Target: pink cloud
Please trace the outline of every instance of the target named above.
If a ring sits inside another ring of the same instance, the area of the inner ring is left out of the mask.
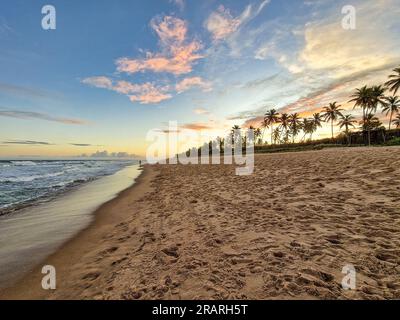
[[[160,102],[171,98],[172,96],[169,94],[165,94],[158,91],[152,91],[154,92],[150,92],[139,95],[132,95],[129,97],[132,102],[134,102],[138,101],[142,104],[155,104]]]
[[[142,104],[153,104],[161,102],[168,99],[172,98],[172,95],[169,94],[165,92],[167,88],[159,88],[155,87],[152,83],[146,83],[138,86],[138,90],[136,95],[130,95],[129,97],[132,102],[136,102],[137,101],[141,103]]]
[[[193,109],[193,112],[198,115],[209,115],[210,113],[209,111],[203,108],[197,108]]]
[[[186,21],[170,16],[166,16],[162,18],[158,17],[149,22],[159,39],[160,52],[147,52],[144,58],[140,58],[136,59],[125,57],[120,58],[116,61],[117,71],[130,74],[147,71],[171,73],[175,75],[180,75],[190,73],[193,69],[194,62],[204,57],[198,52],[202,49],[202,45],[198,40],[187,41],[188,26]],[[172,98],[170,91],[175,90],[179,93],[188,90],[193,87],[199,87],[206,91],[211,90],[211,84],[198,77],[185,78],[177,84],[173,86],[157,86],[153,83],[136,84],[128,81],[122,80],[116,82],[109,78],[103,76],[86,78],[81,82],[95,87],[108,89],[128,96],[132,102],[138,102],[143,104],[156,103]]]
[[[161,72],[166,72],[179,75],[191,72],[195,61],[204,57],[197,52],[202,48],[201,42],[195,40],[188,42],[186,41],[187,33],[187,23],[183,20],[169,16],[165,16],[162,20],[156,19],[152,20],[151,25],[159,38],[161,49],[161,53],[155,53],[147,52],[145,58],[139,59],[133,59],[125,57],[121,58],[116,61],[117,69],[120,72],[133,73],[146,71]]]
[[[212,130],[213,128],[214,127],[209,124],[201,123],[188,123],[181,126],[180,127],[180,128],[190,130],[194,130],[198,131],[205,130]]]
[[[233,17],[228,9],[221,5],[216,12],[212,12],[206,22],[206,27],[209,32],[211,32],[214,40],[218,40],[223,39],[234,32],[238,29],[241,23],[241,19]]]
[[[118,81],[114,84],[112,80],[106,77],[93,77],[89,78],[85,78],[82,82],[89,85],[100,88],[104,88],[123,94],[128,95],[130,100],[133,102],[138,102],[142,104],[158,103],[165,100],[172,98],[172,96],[167,93],[169,87],[157,87],[152,83],[136,84],[126,81]]]
[[[186,21],[170,16],[166,16],[161,20],[158,18],[156,18],[151,21],[151,26],[155,31],[160,39],[161,45],[168,45],[176,43],[183,43],[186,37],[187,31],[187,25]]]
[[[205,91],[210,91],[211,89],[211,83],[205,81],[200,77],[189,77],[191,78],[186,78],[181,81],[176,85],[176,89],[178,93],[181,93],[190,89],[193,87],[199,87],[203,89]]]
[[[148,53],[146,59],[139,59],[121,58],[116,61],[118,71],[132,74],[137,72],[149,70],[155,72],[166,72],[178,75],[189,73],[193,70],[193,63],[197,60],[204,57],[196,52],[202,48],[201,47],[200,43],[195,41],[184,46],[170,48],[171,53],[169,57],[159,54]]]
[[[122,94],[129,94],[137,92],[141,90],[141,85],[133,84],[127,81],[118,81],[112,88],[112,90]]]

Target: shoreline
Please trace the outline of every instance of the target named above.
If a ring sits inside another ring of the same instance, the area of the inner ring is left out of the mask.
[[[57,290],[45,291],[40,287],[42,276],[39,266],[13,287],[0,292],[0,299],[35,299],[174,300],[309,299],[400,299],[399,262],[400,228],[398,210],[400,175],[400,147],[383,149],[365,148],[356,150],[351,148],[305,152],[255,155],[255,172],[249,176],[235,176],[236,165],[147,165],[135,184],[98,209],[93,223],[46,260],[46,264],[55,265],[57,272]],[[355,291],[342,288],[343,268],[353,265],[357,274]]]
[[[48,203],[84,186],[99,180],[108,176],[114,175],[119,171],[123,169],[138,164],[133,162],[126,165],[115,172],[111,174],[99,175],[90,177],[87,179],[78,179],[70,182],[62,186],[59,190],[55,190],[52,192],[46,193],[35,198],[24,201],[20,203],[15,203],[5,207],[0,208],[0,217],[27,209],[32,208]],[[19,162],[23,161],[34,162],[42,162],[46,163],[51,162],[64,161],[62,160],[1,160],[0,158],[0,162]],[[94,161],[92,160],[64,160],[71,162]],[[94,160],[97,161],[116,161],[114,160]]]
[[[142,166],[141,172],[131,186],[121,191],[112,199],[104,203],[91,213],[92,219],[91,223],[71,238],[67,240],[52,253],[23,275],[11,286],[0,289],[0,300],[34,300],[51,299],[52,291],[46,291],[41,288],[41,280],[44,276],[41,271],[43,265],[52,265],[56,267],[58,285],[60,275],[67,270],[70,265],[79,261],[81,255],[96,249],[97,242],[101,240],[108,227],[112,227],[114,223],[118,223],[124,214],[119,213],[112,209],[115,204],[128,198],[133,194],[133,198],[140,197],[146,189],[144,180],[148,179],[150,169],[146,168],[148,166]],[[110,216],[109,211],[113,212]]]

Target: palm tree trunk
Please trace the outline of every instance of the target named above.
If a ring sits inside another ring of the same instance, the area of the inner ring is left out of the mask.
[[[262,137],[262,145],[264,141],[264,139],[266,129],[266,127],[264,127]]]
[[[273,145],[273,126],[271,122],[271,145]]]
[[[332,141],[333,139],[333,117],[331,120],[331,127]]]
[[[370,127],[368,130],[368,146],[372,145],[371,144],[370,133]]]
[[[364,146],[365,144],[365,127],[366,119],[365,110],[365,106],[363,106],[363,123],[362,128],[363,136]]]
[[[393,115],[393,111],[391,111],[390,119],[389,124],[389,132],[391,128],[392,117]]]

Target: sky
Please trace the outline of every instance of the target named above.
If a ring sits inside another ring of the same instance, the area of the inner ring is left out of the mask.
[[[356,87],[384,83],[393,68],[400,65],[400,2],[396,0],[270,0],[251,1],[183,0],[115,1],[95,0],[48,0],[44,1],[2,0],[0,4],[0,157],[72,156],[102,152],[144,155],[149,144],[145,137],[150,130],[167,130],[169,121],[177,121],[179,129],[206,130],[213,135],[223,135],[234,123],[244,127],[260,125],[263,115],[268,109],[275,108],[282,112],[297,112],[306,118],[330,102],[337,101],[349,113],[360,116],[347,100]],[[49,4],[56,8],[56,30],[42,29],[42,7]],[[356,28],[348,31],[342,27],[342,7],[351,4],[356,10]],[[316,133],[320,137],[330,136],[330,127],[325,126]]]

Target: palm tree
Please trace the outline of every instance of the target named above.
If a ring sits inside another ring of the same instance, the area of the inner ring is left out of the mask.
[[[368,131],[368,144],[370,147],[371,135],[371,131],[373,128],[372,123],[376,123],[377,121],[375,120],[378,120],[380,124],[379,127],[381,124],[379,120],[375,115],[376,110],[377,111],[379,105],[383,105],[385,104],[384,95],[385,89],[383,86],[379,85],[380,86],[372,86],[372,87],[368,89],[369,93],[369,97],[366,110],[366,114],[363,122],[366,130]]]
[[[297,112],[289,115],[289,125],[290,131],[292,135],[292,143],[294,143],[295,138],[299,133],[302,127],[301,119],[300,118]]]
[[[383,105],[382,112],[385,113],[386,111],[386,117],[390,112],[389,127],[389,131],[391,128],[392,118],[394,113],[398,113],[400,109],[400,100],[398,96],[390,96],[385,98],[386,103],[384,104]]]
[[[302,125],[302,129],[304,133],[304,135],[302,139],[304,141],[306,137],[307,133],[308,134],[310,135],[310,139],[312,139],[312,135],[314,131],[315,127],[314,126],[313,119],[304,118],[303,121]]]
[[[340,108],[341,106],[342,105],[337,105],[337,102],[333,102],[335,103],[330,103],[329,106],[327,106],[323,108],[323,112],[324,112],[322,116],[324,119],[324,121],[331,121],[331,125],[332,141],[334,137],[333,134],[333,122],[337,120],[339,116],[342,116],[341,110],[342,111],[344,110]]]
[[[248,127],[250,128],[248,129],[253,131],[253,142],[250,138],[249,136],[248,139],[250,143],[255,143],[256,139],[255,138],[255,133],[254,135],[255,131],[255,128],[251,125]],[[246,142],[246,133],[245,136],[243,138],[244,142]]]
[[[303,138],[302,137],[301,141],[304,141],[306,136],[309,132],[310,122],[308,118],[303,118],[303,122],[301,124],[301,128],[304,133]]]
[[[314,113],[312,118],[313,130],[310,137],[312,141],[312,136],[314,132],[316,132],[318,128],[322,127],[322,117],[320,113]]]
[[[289,121],[290,119],[288,114],[286,113],[282,113],[279,119],[280,127],[282,129],[282,133],[285,132],[284,141],[287,142],[289,138]]]
[[[366,87],[368,86],[363,86],[362,88],[356,89],[355,93],[350,97],[354,98],[349,101],[350,102],[355,102],[353,109],[354,109],[358,107],[362,108],[363,114],[362,121],[365,122],[366,115],[367,113],[367,109],[370,104],[371,96],[371,88]],[[365,130],[363,126],[363,131]]]
[[[241,140],[239,140],[241,136],[240,129],[241,129],[240,126],[236,125],[234,125],[231,130],[231,135],[232,143],[236,143],[240,141]]]
[[[356,121],[355,118],[351,115],[341,115],[340,118],[340,120],[338,124],[341,130],[344,126],[345,127],[345,131],[348,142],[348,145],[350,145],[349,127],[354,127],[353,123],[357,122]]]
[[[385,89],[383,86],[379,85],[380,86],[374,86],[371,88],[370,97],[369,108],[368,108],[370,113],[374,113],[376,112],[379,105],[384,105],[385,103]]]
[[[266,130],[269,126],[266,120],[265,121],[265,117],[261,123],[261,127],[263,128],[262,135],[262,141],[266,141],[264,140],[265,132]]]
[[[396,118],[393,120],[392,119],[392,123],[397,127],[395,128],[400,128],[400,114],[397,114]]]
[[[254,131],[254,137],[256,144],[259,139],[262,133],[261,134],[261,129],[259,128],[254,129],[251,125],[250,128],[251,129],[255,130]]]
[[[382,125],[381,121],[372,113],[369,113],[364,120],[360,122],[360,125],[362,125],[363,129],[364,130],[368,131],[368,145],[372,144],[371,143],[370,131],[381,127]]]
[[[219,139],[219,143],[220,153],[223,153],[224,148],[225,140],[224,138],[217,137],[217,142]]]
[[[271,144],[273,144],[273,140],[272,136],[273,132],[273,126],[274,124],[279,122],[279,113],[275,110],[277,109],[271,109],[265,113],[264,119],[265,127],[270,127],[271,129]]]
[[[400,66],[396,68],[392,71],[396,74],[389,75],[390,80],[385,83],[385,86],[391,91],[393,91],[393,95],[396,95],[397,92],[400,87]]]
[[[279,142],[281,133],[281,131],[279,127],[278,127],[273,130],[273,134],[272,135],[274,144],[278,144],[276,143]]]

